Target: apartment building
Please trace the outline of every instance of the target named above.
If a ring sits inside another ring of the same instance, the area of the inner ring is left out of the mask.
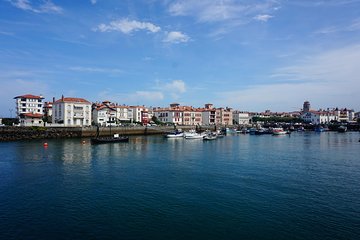
[[[22,95],[14,97],[16,105],[16,114],[19,121],[20,126],[39,126],[43,125],[43,119],[44,109],[43,96],[39,95],[40,96],[29,94],[25,94],[27,95]]]
[[[233,111],[233,119],[236,125],[237,124],[242,125],[246,125],[250,124],[250,116],[248,112],[246,112],[235,110],[237,111]]]
[[[91,123],[92,118],[91,109],[91,103],[88,101],[82,98],[66,97],[62,96],[62,98],[58,100],[53,103],[53,112],[52,121],[53,123],[62,124],[65,126],[90,126],[92,122]]]

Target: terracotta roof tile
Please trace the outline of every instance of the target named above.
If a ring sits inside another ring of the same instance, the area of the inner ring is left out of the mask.
[[[20,115],[22,115],[22,116],[34,118],[42,118],[43,116],[43,114],[31,113],[25,113]]]
[[[56,103],[63,102],[67,102],[82,103],[86,103],[91,104],[90,102],[82,98],[81,98],[65,97],[60,99],[54,102]]]
[[[30,94],[24,94],[26,95],[22,95],[14,97],[14,99],[21,98],[36,99],[45,99],[41,96],[38,96]]]

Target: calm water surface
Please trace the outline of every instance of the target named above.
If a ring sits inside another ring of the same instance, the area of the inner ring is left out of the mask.
[[[43,141],[31,141],[0,143],[0,239],[360,239],[360,145],[359,141],[360,133],[351,133],[295,133],[290,136],[252,136],[248,135],[230,136],[214,141],[204,142],[200,140],[166,139],[159,136],[131,137],[130,142],[92,146],[88,143],[81,144],[81,139],[49,140],[47,149],[43,147]]]

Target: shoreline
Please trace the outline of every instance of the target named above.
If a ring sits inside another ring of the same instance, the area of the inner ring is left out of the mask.
[[[0,142],[19,141],[23,140],[42,139],[71,138],[90,138],[96,136],[96,127],[34,127],[15,127],[12,126],[8,127],[0,127]],[[112,127],[110,132],[110,127],[100,127],[100,136],[111,136],[116,133],[129,136],[136,135],[160,135],[174,130],[174,126],[133,126],[131,127]],[[205,126],[177,126],[177,128],[186,131],[196,128],[200,130],[211,130],[220,129],[224,127],[235,128],[240,128],[236,125],[230,126],[220,126],[209,125]],[[347,125],[349,132],[359,132],[360,128],[360,124],[354,124],[350,125]],[[314,131],[315,125],[303,125],[306,132]],[[336,132],[340,125],[329,125],[329,131]],[[264,127],[274,127],[274,125],[269,125],[265,124]],[[286,125],[282,126],[286,128]]]

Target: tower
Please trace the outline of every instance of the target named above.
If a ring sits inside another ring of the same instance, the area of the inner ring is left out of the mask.
[[[303,105],[303,112],[309,112],[310,110],[310,102],[309,101],[305,101]]]

